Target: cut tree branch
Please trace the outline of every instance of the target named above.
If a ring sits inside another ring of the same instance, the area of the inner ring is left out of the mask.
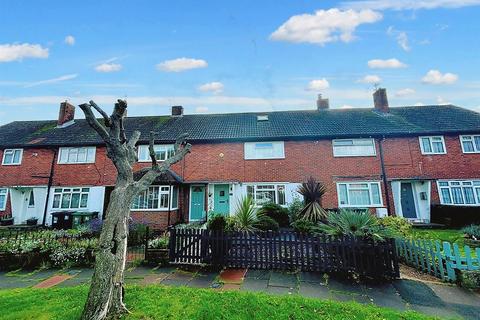
[[[156,168],[158,166],[155,152],[154,148],[155,132],[151,131],[150,133],[149,146],[149,151],[150,157],[152,161],[152,168]]]
[[[91,109],[91,105],[87,103],[85,103],[78,106],[81,108],[85,115],[85,117],[90,126],[99,134],[104,141],[104,142],[108,143],[110,138],[110,136],[105,127],[99,123],[99,122],[96,118]]]
[[[107,113],[92,100],[90,100],[90,104],[97,112],[101,114],[104,119],[104,122],[106,127],[110,127],[111,125],[111,120]]]
[[[129,148],[135,148],[136,145],[141,135],[141,132],[137,130],[135,130],[132,134],[127,144]]]

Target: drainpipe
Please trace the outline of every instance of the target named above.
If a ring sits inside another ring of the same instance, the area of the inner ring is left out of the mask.
[[[172,205],[171,207],[172,193],[172,186],[173,185],[169,184],[169,196],[168,203],[169,205],[168,212],[167,227],[170,227],[170,223],[171,209]]]
[[[54,168],[55,162],[57,155],[57,149],[53,149],[53,156],[51,164],[50,173],[48,179],[47,191],[46,200],[45,204],[43,217],[42,226],[45,226],[46,222],[48,207],[49,200],[50,194],[50,190],[53,182]]]
[[[390,200],[389,193],[388,184],[385,166],[384,157],[383,147],[382,143],[385,139],[384,135],[382,138],[378,140],[379,147],[379,151],[381,164],[382,178],[385,191],[386,200],[387,212],[390,216]]]

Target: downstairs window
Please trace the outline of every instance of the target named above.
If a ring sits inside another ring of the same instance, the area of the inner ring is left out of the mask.
[[[474,180],[470,181],[438,181],[438,187],[440,196],[441,204],[452,205],[469,205],[476,206],[480,205],[480,180]]]
[[[178,208],[178,186],[150,186],[149,188],[135,197],[132,205],[130,210],[153,210],[164,211],[169,210],[169,204],[171,203],[170,210]],[[170,193],[171,187],[172,189]]]
[[[256,185],[247,185],[247,195],[253,199],[256,206],[260,206],[267,203],[274,203],[280,205],[286,205],[285,190],[285,185],[281,184],[260,184]]]
[[[339,207],[375,207],[382,206],[382,200],[381,193],[380,182],[343,182],[337,184],[338,199]]]

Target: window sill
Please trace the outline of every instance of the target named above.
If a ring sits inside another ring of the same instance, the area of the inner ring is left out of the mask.
[[[426,156],[433,155],[444,155],[448,154],[445,152],[443,153],[422,153],[422,155],[428,155]]]
[[[14,163],[10,164],[2,163],[3,166],[19,166],[22,164],[20,163]]]
[[[451,204],[441,203],[441,205],[448,206],[455,206],[459,207],[463,206],[472,207],[480,207],[480,203],[478,204]]]
[[[57,164],[62,165],[80,165],[89,164],[93,164],[96,162],[83,162],[67,163],[59,163],[61,162],[57,163]]]
[[[358,209],[375,208],[384,208],[386,207],[382,204],[378,204],[374,205],[361,205],[363,206],[357,205],[339,205],[339,208],[354,209]]]
[[[171,211],[178,210],[178,208],[171,208],[170,210],[168,209],[130,209],[131,212],[166,212]]]
[[[340,158],[357,157],[376,157],[376,154],[372,154],[374,155],[334,155],[334,158]]]
[[[286,158],[284,157],[276,157],[272,158],[244,158],[244,160],[283,160]]]

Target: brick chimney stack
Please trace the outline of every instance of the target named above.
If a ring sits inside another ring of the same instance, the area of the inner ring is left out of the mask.
[[[183,106],[172,106],[172,116],[175,117],[179,117],[183,116],[183,112],[184,112]]]
[[[324,110],[328,110],[329,108],[329,99],[322,98],[322,96],[323,95],[319,94],[317,100],[317,110],[319,111]]]
[[[58,119],[57,126],[60,127],[65,127],[73,123],[74,119],[75,111],[75,106],[74,106],[66,101],[60,104],[59,118]]]
[[[386,89],[384,88],[378,88],[373,94],[374,102],[374,106],[375,110],[376,110],[383,113],[388,113],[389,111],[389,107]]]

